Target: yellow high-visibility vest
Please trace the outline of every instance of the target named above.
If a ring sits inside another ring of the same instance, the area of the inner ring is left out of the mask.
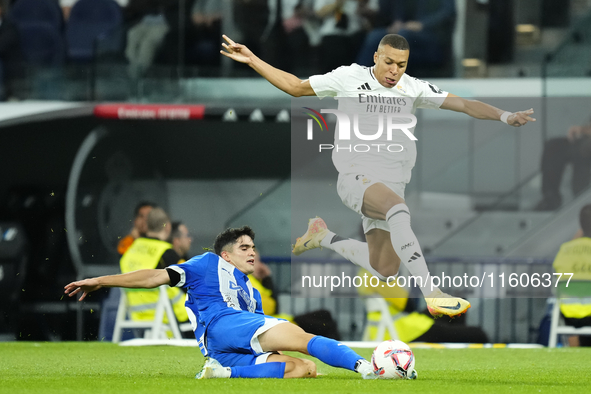
[[[404,342],[411,342],[428,331],[434,323],[433,319],[423,314],[417,312],[413,312],[394,320],[394,326],[400,340]],[[358,291],[361,295],[368,296],[380,296],[384,298],[388,304],[390,312],[393,316],[405,310],[408,299],[408,290],[395,286],[379,286],[375,287],[359,287]],[[379,322],[381,319],[381,312],[376,311],[367,313],[367,318],[368,322]],[[374,325],[369,328],[370,340],[375,340],[378,329]],[[371,275],[368,271],[361,269],[358,274],[361,278],[365,274]],[[384,340],[392,339],[386,330]]]
[[[587,237],[581,237],[562,244],[553,264],[555,272],[560,273],[573,273],[572,279],[569,275],[563,275],[560,279],[559,285],[560,309],[564,316],[570,318],[582,318],[591,316],[591,238]],[[566,282],[570,279],[568,289],[566,286]]]
[[[272,293],[271,289],[265,288],[260,281],[251,274],[248,277],[253,287],[258,290],[261,296],[262,306],[264,314],[270,316],[275,315],[276,311],[276,300],[272,297]]]
[[[157,268],[159,262],[164,252],[173,247],[170,243],[160,240],[140,237],[134,241],[127,251],[123,255],[120,260],[121,273],[125,273],[143,269],[152,269]],[[159,296],[159,289],[125,289],[132,320],[141,321],[149,321],[154,320],[156,306]],[[174,309],[174,312],[179,322],[184,322],[188,320],[188,316],[185,307],[185,294],[178,288],[172,287],[167,289],[168,296]],[[164,315],[164,322],[168,323],[168,317]]]
[[[416,312],[412,312],[394,321],[395,328],[400,340],[406,343],[411,342],[425,333],[433,326],[434,320],[423,314]],[[381,312],[371,312],[367,314],[367,320],[370,322],[379,322],[381,319]],[[369,340],[376,340],[376,336],[378,332],[378,328],[372,325],[369,329]],[[399,312],[390,304],[388,305],[392,315],[394,315]],[[386,330],[384,334],[384,340],[392,339],[390,336],[389,331]]]
[[[257,289],[261,295],[261,299],[263,311],[265,315],[271,316],[287,320],[295,324],[293,321],[293,316],[288,314],[277,313],[277,301],[273,298],[272,291],[264,287],[261,282],[257,279],[251,273],[248,277],[254,289]]]

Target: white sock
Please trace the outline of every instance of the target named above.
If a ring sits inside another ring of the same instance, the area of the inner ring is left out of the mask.
[[[392,244],[395,251],[407,268],[412,276],[423,278],[420,280],[416,279],[419,286],[424,296],[430,295],[431,291],[429,271],[418,241],[410,225],[410,214],[409,209],[406,204],[397,204],[387,212],[386,217],[390,230],[390,235]]]
[[[378,277],[381,281],[386,281],[388,277],[385,277],[378,272],[370,265],[369,258],[369,251],[367,243],[352,239],[346,239],[339,236],[334,233],[329,231],[320,243],[321,246],[334,251],[354,264],[369,271],[371,275]]]

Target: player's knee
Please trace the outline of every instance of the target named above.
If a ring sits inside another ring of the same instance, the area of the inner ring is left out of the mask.
[[[302,359],[298,359],[295,363],[295,368],[294,375],[300,378],[316,377],[316,367],[315,363],[310,360]]]
[[[316,377],[317,375],[317,367],[315,363],[311,360],[304,359],[303,361],[306,367],[305,372],[306,375],[303,377]]]
[[[373,268],[383,276],[386,277],[394,276],[398,275],[401,260],[393,251],[390,253],[376,253],[370,254],[370,263]]]
[[[304,354],[308,354],[308,349],[307,351],[308,344],[312,338],[316,335],[310,334],[302,330],[297,334],[299,335],[294,335],[291,339],[293,342],[294,346],[294,350]]]
[[[287,378],[298,378],[315,377],[317,376],[315,363],[309,360],[297,359],[291,361],[287,361],[286,363],[284,376]]]

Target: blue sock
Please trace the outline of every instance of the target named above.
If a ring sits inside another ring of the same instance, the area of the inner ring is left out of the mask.
[[[260,364],[247,366],[243,366],[231,367],[231,378],[283,378],[284,376],[286,362],[271,362]]]
[[[355,366],[358,360],[362,359],[362,357],[346,346],[335,340],[320,336],[314,336],[309,342],[307,346],[308,353],[312,356],[329,365],[355,371]]]

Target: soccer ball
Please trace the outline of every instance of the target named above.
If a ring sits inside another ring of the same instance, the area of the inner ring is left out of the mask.
[[[397,340],[389,340],[383,342],[377,346],[373,352],[371,360],[374,371],[379,379],[407,379],[413,376],[415,361],[414,354],[408,345],[401,341]]]

